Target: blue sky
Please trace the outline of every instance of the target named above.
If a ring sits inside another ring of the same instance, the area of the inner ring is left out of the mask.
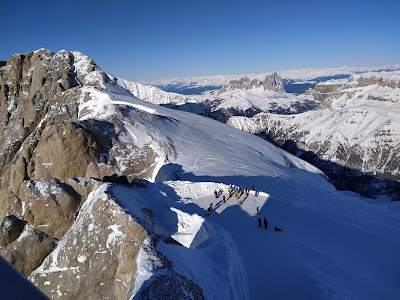
[[[386,65],[400,63],[400,2],[392,0],[367,1],[281,1],[240,1],[210,0],[136,1],[131,0],[31,1],[7,0],[1,4],[2,16],[0,20],[2,39],[0,46],[0,60],[8,60],[13,53],[24,53],[44,47],[56,52],[62,49],[80,51],[92,58],[105,72],[134,81],[159,79],[163,78],[226,74],[258,73],[286,69],[322,67]]]

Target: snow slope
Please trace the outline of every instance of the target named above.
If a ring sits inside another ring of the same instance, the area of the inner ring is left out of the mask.
[[[199,96],[193,96],[193,98],[199,102],[204,104],[204,101],[210,101],[212,104],[211,112],[220,110],[222,111],[233,110],[237,111],[237,115],[245,115],[245,111],[250,110],[275,113],[291,114],[314,108],[320,103],[311,96],[309,95],[296,95],[284,92],[279,92],[268,90],[266,90],[262,86],[258,87],[254,87],[251,89],[237,89],[218,94],[207,92]]]
[[[146,189],[114,187],[113,192],[119,204],[134,215],[137,204],[153,209],[156,232],[165,238],[172,236],[184,246],[160,242],[157,247],[173,264],[175,270],[197,283],[202,289],[206,299],[303,299],[307,298],[328,299],[397,299],[400,294],[397,278],[400,274],[400,211],[391,205],[372,205],[353,195],[336,191],[319,170],[257,137],[212,120],[188,113],[168,109],[138,100],[117,87],[106,85],[106,90],[88,87],[84,91],[90,94],[91,100],[87,102],[82,101],[80,109],[90,113],[81,118],[91,117],[101,119],[111,116],[119,106],[126,110],[125,116],[137,125],[129,127],[130,135],[125,136],[126,142],[151,144],[160,157],[159,165]],[[221,196],[226,195],[229,181],[235,185],[250,188],[253,184],[260,193],[257,198],[252,192],[240,206],[236,198],[229,198],[225,204],[221,200]],[[158,271],[147,264],[150,255],[144,247],[139,259],[136,291]],[[260,207],[260,217],[267,217],[270,226],[267,230],[258,227],[256,207]],[[212,201],[216,208],[208,218],[204,214]],[[167,143],[173,146],[174,151],[168,152],[160,145]],[[214,189],[222,193],[217,200],[213,195]],[[282,228],[282,232],[272,231],[275,226]]]

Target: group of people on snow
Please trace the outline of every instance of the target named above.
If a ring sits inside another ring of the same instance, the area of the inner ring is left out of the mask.
[[[229,181],[228,195],[228,199],[232,197],[232,196],[237,197],[240,205],[244,204],[243,203],[242,195],[245,194],[246,199],[247,198],[249,194],[249,190],[246,188],[239,187],[232,185]],[[210,214],[213,209],[213,205],[212,201],[209,207],[208,207],[206,215],[210,215]],[[263,223],[266,230],[268,227],[268,223],[267,219],[263,216]],[[258,197],[259,192],[256,190],[254,185],[251,187],[255,194],[255,197]],[[219,193],[215,189],[214,191],[214,196],[216,199],[219,197]],[[262,221],[261,216],[258,220],[259,227],[263,226],[262,225]],[[282,229],[281,229],[276,226],[275,227],[274,231],[282,231]],[[223,203],[226,203],[226,198],[224,194],[222,198]],[[259,215],[259,207],[257,206],[256,210],[256,214]],[[222,192],[222,190],[219,191]]]

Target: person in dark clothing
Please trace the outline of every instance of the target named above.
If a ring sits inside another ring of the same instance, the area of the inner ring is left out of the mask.
[[[217,191],[215,189],[214,194],[215,198],[217,198]]]
[[[259,207],[257,207],[256,209],[256,213],[258,216],[259,212]]]
[[[223,196],[223,202],[225,203],[226,202],[226,198],[224,194]]]
[[[281,229],[276,226],[275,227],[275,231],[282,231],[282,229]]]
[[[266,218],[264,216],[263,222],[264,220],[264,226],[266,230],[268,226],[268,222]]]
[[[207,211],[206,215],[209,216],[211,211],[211,207],[210,206],[207,210]]]
[[[261,218],[258,219],[259,227],[261,227]]]

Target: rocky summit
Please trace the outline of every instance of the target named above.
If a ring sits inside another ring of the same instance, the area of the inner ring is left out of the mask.
[[[1,178],[0,201],[1,230],[0,237],[0,254],[33,282],[51,298],[86,299],[97,299],[104,297],[111,299],[123,299],[133,291],[137,254],[146,237],[154,233],[151,224],[151,211],[146,211],[145,220],[135,219],[120,208],[111,195],[94,199],[93,192],[107,182],[106,187],[114,182],[135,185],[135,179],[151,178],[160,157],[151,145],[152,139],[137,144],[126,142],[125,136],[133,134],[127,128],[124,115],[133,113],[123,107],[117,108],[114,114],[100,120],[84,105],[93,99],[86,89],[90,87],[100,91],[105,89],[105,85],[115,86],[119,93],[133,97],[129,91],[115,84],[116,79],[106,74],[88,57],[78,52],[61,51],[54,53],[44,48],[27,54],[16,54],[0,66],[0,174]],[[181,275],[171,271],[163,280],[163,285],[178,281],[186,281],[185,287],[190,290],[196,289],[196,299],[202,299],[202,290]],[[174,153],[166,141],[159,145],[167,153]],[[109,240],[112,231],[121,232],[121,238]],[[140,127],[145,132],[146,128],[138,122],[129,126]],[[80,276],[76,276],[76,268],[80,268]],[[176,294],[177,299],[185,298]],[[156,281],[152,288],[157,289]],[[106,264],[107,272],[103,271]]]
[[[264,81],[262,85],[265,91],[266,90],[270,90],[278,92],[285,92],[285,91],[282,79],[276,72],[273,72],[273,73],[267,76]]]

